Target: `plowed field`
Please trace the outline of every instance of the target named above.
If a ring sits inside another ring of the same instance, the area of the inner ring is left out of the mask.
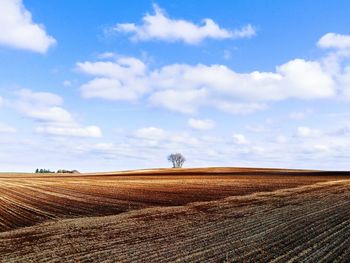
[[[0,176],[0,262],[328,262],[332,261],[347,262],[350,258],[350,178],[347,173],[304,171],[210,168],[204,169],[158,170],[102,174],[62,175],[4,174]]]

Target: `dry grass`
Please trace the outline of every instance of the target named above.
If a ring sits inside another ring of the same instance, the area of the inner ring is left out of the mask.
[[[149,170],[124,173],[77,175],[70,176],[21,174],[13,175],[0,175],[0,228],[0,262],[172,262],[176,261],[187,262],[265,262],[272,261],[279,262],[296,261],[320,262],[335,259],[345,262],[350,256],[350,177],[344,174],[303,171],[214,168],[210,169],[188,169],[178,170]]]

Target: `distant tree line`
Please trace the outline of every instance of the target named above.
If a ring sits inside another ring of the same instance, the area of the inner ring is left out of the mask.
[[[36,169],[35,173],[55,173],[55,172],[48,169]]]
[[[79,173],[79,171],[77,170],[67,170],[61,169],[56,171],[58,172],[56,173]]]
[[[68,170],[60,169],[55,173],[78,173],[80,172],[77,170]],[[54,173],[56,172],[52,171],[48,169],[37,169],[36,168],[35,173]]]

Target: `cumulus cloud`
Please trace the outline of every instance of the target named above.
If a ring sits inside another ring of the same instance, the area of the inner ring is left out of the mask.
[[[120,58],[116,61],[90,62],[77,63],[77,69],[93,77],[93,79],[82,85],[81,90],[84,97],[89,98],[95,97],[111,100],[135,100],[145,97],[151,104],[184,113],[195,113],[199,107],[213,107],[223,111],[236,114],[249,113],[267,108],[266,102],[283,100],[292,98],[301,99],[312,99],[329,98],[336,95],[335,84],[331,75],[324,71],[320,63],[316,61],[308,61],[300,59],[296,59],[276,67],[275,72],[262,72],[256,71],[248,73],[239,73],[223,65],[200,65],[176,64],[166,65],[158,69],[151,70],[141,61],[135,58]]]
[[[66,110],[60,107],[53,106],[51,107],[46,107],[45,111],[41,108],[36,108],[38,109],[33,108],[27,111],[26,115],[38,121],[51,122],[68,123],[73,121],[73,119],[70,113]]]
[[[132,57],[121,57],[115,63],[109,62],[97,62],[93,63],[87,62],[81,63],[77,63],[78,68],[83,72],[89,74],[97,76],[104,77],[121,78],[127,76],[127,77],[140,76],[144,74],[146,68],[144,63],[140,60]]]
[[[180,70],[179,77],[182,82],[191,81],[197,86],[212,87],[222,93],[230,96],[247,100],[259,101],[280,100],[291,98],[305,99],[312,98],[320,98],[332,96],[334,92],[332,78],[324,72],[318,62],[296,59],[276,67],[276,72],[260,72],[256,71],[249,73],[238,73],[228,67],[221,65],[214,65],[210,66],[198,65],[194,67],[188,67]]]
[[[350,53],[350,47],[347,52],[346,38],[350,37],[343,34],[340,38],[327,34],[319,40],[318,46],[337,48],[337,50],[326,54],[326,56],[318,60],[293,59],[275,67],[275,70],[267,71],[238,72],[228,66],[217,64],[208,65],[202,64],[171,64],[153,68],[139,59],[131,57],[115,57],[109,61],[87,61],[77,63],[77,69],[92,78],[80,87],[82,94],[85,98],[100,98],[110,100],[136,101],[141,100],[151,105],[187,114],[194,114],[201,108],[213,108],[233,114],[247,114],[266,109],[271,102],[291,99],[304,100],[327,99],[335,98],[350,99],[350,66],[346,65],[345,54]],[[300,120],[311,114],[310,110],[291,112],[290,118]]]
[[[322,61],[325,69],[332,74],[337,83],[339,96],[342,99],[350,100],[350,67],[348,63],[350,56],[350,35],[339,34],[335,33],[326,33],[318,42],[318,46],[321,48],[328,49],[330,50],[326,57]]]
[[[80,126],[70,112],[60,106],[63,104],[63,99],[59,96],[55,94],[47,92],[34,92],[28,89],[24,89],[16,92],[17,98],[11,105],[25,116],[35,121],[40,124],[35,129],[38,133],[42,133],[54,135],[65,136],[92,137],[101,137],[102,134],[100,128],[96,126]]]
[[[104,61],[102,62],[81,62],[77,63],[77,69],[81,72],[95,77],[95,78],[81,86],[82,95],[86,98],[91,98],[95,97],[110,100],[123,100],[130,101],[135,100],[138,98],[148,90],[147,78],[145,78],[146,70],[146,65],[141,60],[130,57],[121,57],[115,62]]]
[[[214,121],[207,119],[197,119],[191,118],[188,120],[188,124],[191,128],[199,130],[208,130],[214,128],[215,124]]]
[[[21,0],[1,0],[0,17],[0,44],[6,46],[14,48],[21,49],[29,50],[35,52],[42,53],[46,53],[49,48],[56,43],[55,39],[46,33],[43,25],[37,24],[32,21],[32,17],[30,12],[25,8]]]
[[[318,44],[319,47],[324,48],[343,49],[349,49],[350,47],[350,36],[348,35],[339,34],[335,33],[328,33],[321,37],[317,44]]]
[[[319,62],[315,61],[307,61],[300,59],[295,59],[277,67],[277,71],[283,78],[284,82],[281,86],[284,84],[288,86],[283,89],[288,92],[286,92],[279,95],[282,97],[302,98],[306,99],[323,98],[328,98],[335,95],[334,81],[330,75],[323,69]]]
[[[188,44],[197,44],[208,38],[215,39],[244,38],[248,38],[254,36],[256,33],[254,27],[249,24],[239,29],[233,30],[229,30],[222,28],[211,19],[208,18],[204,19],[201,25],[197,25],[189,21],[178,19],[174,19],[167,17],[165,13],[158,5],[154,4],[153,6],[154,10],[154,14],[147,14],[142,18],[143,24],[139,25],[132,23],[121,23],[112,28],[113,31],[133,34],[131,40],[135,41],[160,40],[169,42],[182,41]]]

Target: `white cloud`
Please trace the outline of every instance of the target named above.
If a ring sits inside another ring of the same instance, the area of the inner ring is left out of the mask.
[[[14,107],[18,110],[24,115],[37,121],[44,122],[56,122],[65,123],[72,122],[73,118],[70,113],[61,107],[63,103],[63,99],[59,96],[55,94],[47,92],[34,92],[27,89],[23,89],[15,92],[18,98],[13,103]]]
[[[215,124],[214,121],[207,119],[202,119],[204,120],[191,118],[188,120],[188,124],[191,128],[201,130],[208,130],[214,128]]]
[[[322,151],[326,152],[330,151],[330,149],[327,145],[317,144],[313,146],[315,147],[313,148],[317,151],[321,151],[322,153]]]
[[[250,142],[246,139],[245,135],[241,134],[233,134],[233,137],[232,135],[235,144],[242,145],[248,144]]]
[[[34,92],[28,89],[22,89],[20,90],[15,92],[15,93],[19,98],[19,102],[33,105],[54,106],[60,105],[63,103],[63,99],[59,96],[55,94],[47,92]]]
[[[180,132],[168,131],[161,128],[154,127],[146,127],[136,130],[130,138],[132,144],[136,144],[142,146],[155,146],[156,148],[161,147],[172,149],[173,148],[177,149],[198,146],[199,140],[185,132]]]
[[[268,127],[264,124],[250,124],[245,126],[246,130],[248,130],[250,132],[258,133],[262,133],[270,131],[270,128]]]
[[[78,124],[70,112],[60,106],[63,104],[63,99],[59,96],[55,94],[47,92],[34,92],[27,89],[25,89],[15,92],[17,99],[12,103],[13,107],[25,116],[41,124],[34,129],[39,133],[43,133],[52,135],[67,136],[92,137],[101,137],[102,133],[99,127],[95,126],[86,126],[84,127]]]
[[[224,65],[215,64],[211,65],[199,64],[195,65],[183,64],[171,64],[156,68],[152,68],[137,58],[123,57],[114,58],[110,61],[102,61],[77,63],[77,68],[82,72],[90,75],[92,79],[80,86],[82,95],[87,98],[100,98],[110,100],[120,100],[133,101],[142,100],[151,105],[187,114],[194,114],[201,108],[214,108],[226,112],[236,114],[245,114],[266,109],[271,102],[292,99],[307,100],[341,98],[342,99],[350,99],[350,67],[344,63],[344,53],[350,53],[350,47],[348,52],[342,51],[328,53],[325,58],[318,60],[293,59],[275,67],[273,71],[238,72]],[[342,35],[343,44],[336,45],[332,35],[326,34],[319,42],[320,47],[336,47],[343,50],[347,48],[346,40],[348,36]],[[291,112],[289,117],[298,120],[303,119],[312,113],[308,110]]]
[[[173,64],[164,66],[158,69],[151,70],[141,61],[135,58],[121,58],[114,62],[91,62],[77,63],[78,69],[94,78],[81,86],[83,97],[90,98],[96,97],[111,100],[135,100],[145,97],[151,104],[184,113],[194,113],[201,107],[213,107],[220,110],[236,114],[243,114],[265,109],[267,101],[277,101],[291,98],[302,99],[312,99],[329,98],[336,95],[334,80],[331,75],[324,71],[318,61],[307,61],[300,59],[296,59],[276,67],[276,72],[264,72],[238,73],[223,65],[201,65]]]
[[[339,74],[338,77],[338,82],[340,87],[340,96],[341,98],[349,100],[350,98],[350,66],[345,66],[343,70],[342,69],[342,74]]]
[[[267,105],[262,103],[233,103],[225,101],[216,101],[212,104],[222,111],[234,114],[249,114],[258,111],[263,110],[267,108]]]
[[[54,107],[47,107],[47,108],[43,110],[42,108],[32,108],[27,110],[25,114],[25,115],[39,121],[47,122],[51,122],[68,123],[73,121],[73,118],[70,113],[66,110],[60,107],[52,106]]]
[[[134,90],[128,89],[129,86],[124,86],[124,84],[116,79],[102,78],[96,78],[81,86],[81,90],[85,98],[101,98],[109,100],[124,100],[129,101],[136,100],[140,95]]]
[[[32,17],[30,12],[26,10],[21,0],[1,0],[0,17],[0,44],[3,45],[14,48],[28,50],[40,53],[46,53],[49,47],[55,44],[56,40],[45,32],[43,25],[37,24],[32,21]]]
[[[281,100],[289,98],[308,99],[313,98],[326,98],[334,95],[334,84],[332,79],[327,73],[323,71],[319,63],[314,61],[306,61],[301,59],[297,59],[288,62],[280,66],[276,67],[276,72],[260,72],[256,71],[249,73],[238,73],[223,65],[210,65],[212,66],[200,65],[193,66],[187,65],[174,65],[166,66],[153,73],[152,77],[154,84],[162,88],[179,87],[179,89],[194,88],[204,88],[231,98],[249,101],[262,101]]]
[[[294,120],[300,120],[304,119],[309,116],[309,115],[313,113],[314,112],[310,109],[305,109],[307,110],[297,111],[292,112],[289,114],[289,118],[293,119]]]
[[[158,70],[153,71],[151,75],[152,83],[155,87],[162,89],[174,89],[175,86],[178,89],[207,89],[231,98],[242,99],[250,101],[258,101],[281,100],[289,98],[308,99],[323,98],[327,98],[334,95],[334,85],[332,77],[322,70],[321,65],[315,61],[307,61],[300,59],[296,59],[276,67],[276,72],[260,72],[256,71],[249,73],[238,73],[223,65],[210,65],[210,66],[199,64],[194,66],[183,64],[176,64],[165,66]]]
[[[168,109],[179,112],[184,113],[195,113],[197,110],[197,108],[204,104],[208,96],[208,92],[204,89],[195,89],[181,90],[170,89],[158,91],[152,94],[149,99],[152,104],[157,106],[161,106]]]
[[[136,41],[159,40],[171,42],[182,41],[188,44],[197,44],[208,38],[217,39],[240,38],[248,38],[254,36],[256,33],[254,27],[250,25],[247,25],[241,28],[232,31],[222,28],[211,19],[208,18],[204,19],[202,25],[197,25],[189,21],[183,20],[172,19],[166,16],[165,12],[155,4],[153,6],[155,15],[147,14],[143,17],[143,24],[138,26],[133,23],[126,23],[118,24],[111,30],[119,32],[132,33],[132,40]]]
[[[17,132],[17,129],[9,125],[4,123],[0,123],[0,133],[13,133]]]
[[[144,76],[146,73],[146,67],[144,63],[136,58],[126,57],[121,57],[115,62],[89,62],[77,63],[77,69],[82,72],[96,77],[95,78],[81,86],[81,92],[85,98],[91,98],[95,97],[110,100],[125,100],[130,101],[135,100],[138,98],[148,90],[148,85],[147,80]]]
[[[317,43],[319,47],[324,48],[343,49],[349,49],[350,47],[350,37],[349,35],[345,35],[333,33],[328,33],[321,37],[321,38]]]
[[[116,53],[112,52],[104,52],[100,54],[99,53],[97,57],[100,59],[107,59],[114,58],[118,58],[118,55]]]
[[[344,35],[333,33],[327,33],[317,42],[319,48],[328,49],[328,53],[321,61],[323,68],[333,75],[338,82],[338,86],[343,87],[347,83],[343,83],[345,74],[345,80],[347,74],[346,69],[348,66],[343,61],[350,59],[350,35]]]
[[[140,60],[132,57],[121,57],[115,63],[106,61],[107,62],[97,62],[93,63],[89,62],[77,63],[78,69],[85,73],[92,75],[103,77],[117,78],[128,77],[140,76],[144,75],[146,67],[144,63]]]
[[[214,65],[208,66],[199,64],[194,66],[181,64],[173,64],[152,72],[151,77],[153,86],[160,89],[174,89],[175,87],[179,90],[192,89],[205,89],[234,99],[250,101],[258,101],[281,100],[289,98],[307,99],[314,98],[327,98],[334,94],[332,78],[325,72],[323,72],[321,67],[318,62],[297,59],[286,63],[276,68],[276,72],[264,72],[238,73],[223,65]]]
[[[36,127],[36,131],[39,133],[43,133],[53,135],[66,136],[87,137],[95,137],[97,138],[102,136],[102,133],[100,128],[96,126],[76,127],[74,126],[76,125],[62,126],[49,125]]]
[[[282,144],[288,142],[288,138],[286,136],[280,135],[278,137],[277,135],[276,142]]]
[[[240,29],[237,29],[231,32],[231,37],[234,38],[249,38],[256,35],[256,31],[254,27],[252,25],[248,24]]]
[[[166,136],[166,131],[165,131],[162,129],[154,127],[144,127],[146,128],[141,128],[135,131],[134,136],[141,139],[152,140],[161,140],[165,138]]]
[[[262,147],[258,146],[253,146],[250,150],[252,153],[257,154],[259,155],[264,153],[265,151],[266,150]]]
[[[316,129],[314,129],[304,126],[300,127],[298,127],[297,130],[297,136],[300,137],[306,138],[309,137],[314,137],[320,135],[320,131]]]
[[[41,143],[31,141],[30,145],[38,143],[33,153],[40,151],[40,156],[44,155],[51,160],[58,160],[52,156],[59,158],[56,165],[60,166],[64,159],[71,161],[73,168],[85,170],[98,170],[101,166],[106,170],[120,169],[163,167],[170,167],[166,159],[167,155],[173,152],[180,152],[187,158],[186,167],[211,166],[236,166],[269,167],[331,169],[348,169],[349,165],[348,159],[350,146],[348,138],[349,133],[336,134],[329,131],[321,133],[320,136],[303,138],[291,136],[276,143],[279,133],[273,130],[268,134],[254,134],[247,144],[235,144],[231,135],[221,134],[217,137],[211,136],[196,136],[190,132],[165,130],[159,127],[150,126],[129,132],[124,131],[110,139],[106,138],[102,140],[78,140],[74,137],[57,140],[48,140],[44,137],[37,136],[34,140],[40,137]],[[21,142],[17,146],[16,150],[20,152],[28,152],[28,147]],[[0,138],[0,143],[8,138]],[[10,152],[6,150],[6,157]],[[54,153],[49,149],[55,149]],[[50,163],[50,167],[56,167]],[[13,134],[11,138],[17,135]]]
[[[84,150],[97,152],[103,156],[114,160],[118,156],[128,156],[134,165],[141,159],[146,167],[159,166],[161,163],[167,166],[166,157],[170,152],[181,152],[188,160],[188,165],[192,166],[229,165],[244,165],[250,164],[256,166],[269,159],[271,154],[275,153],[276,148],[271,149],[270,145],[262,143],[249,143],[244,134],[234,134],[234,137],[227,138],[224,136],[217,137],[201,136],[194,136],[185,132],[171,131],[151,126],[139,129],[122,137],[119,142],[110,143],[106,142],[88,146]],[[276,156],[282,156],[280,150]],[[236,143],[236,147],[233,147],[232,143]],[[264,154],[264,158],[260,157]],[[248,160],[254,160],[249,162]]]
[[[327,72],[323,70],[319,62],[315,61],[307,61],[300,59],[295,59],[277,67],[277,72],[283,76],[283,82],[278,84],[284,86],[284,90],[287,91],[279,96],[283,97],[287,97],[307,99],[323,98],[327,98],[332,97],[335,93],[335,84],[331,76]]]
[[[73,85],[72,81],[68,80],[66,80],[62,82],[62,85],[65,87],[71,87]]]

